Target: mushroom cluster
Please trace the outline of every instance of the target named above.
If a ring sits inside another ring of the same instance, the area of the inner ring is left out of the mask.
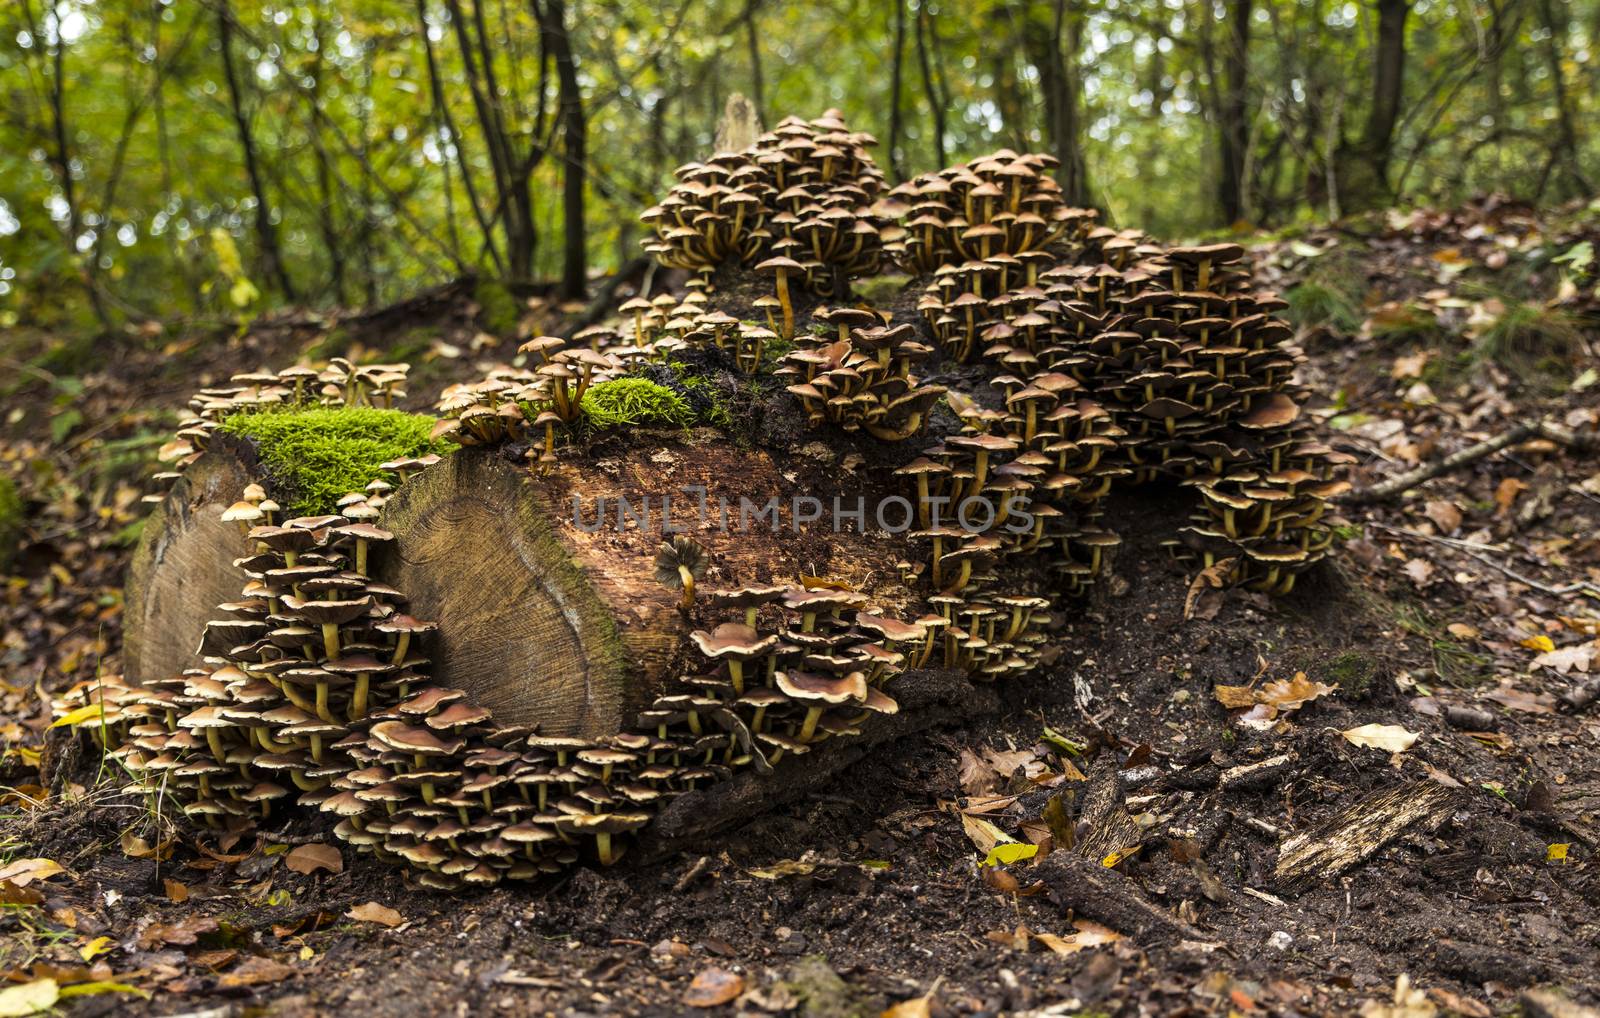
[[[444,389],[435,407],[441,418],[431,434],[436,438],[446,438],[468,447],[514,442],[529,444],[528,458],[544,471],[555,464],[557,432],[576,422],[584,393],[593,385],[625,374],[630,361],[613,353],[603,353],[588,345],[571,345],[560,337],[540,336],[521,344],[518,352],[530,358],[531,368],[493,368],[481,382],[453,384]],[[596,335],[594,345],[603,346],[603,339]]]
[[[1096,212],[1065,205],[1059,185],[1047,173],[1059,162],[1052,156],[1004,150],[904,182],[888,192],[904,231],[891,245],[893,256],[910,271],[923,274],[946,266],[966,265],[1004,290],[1007,278],[1031,282],[1038,268],[1053,264],[1052,245],[1079,242],[1095,220]]]
[[[850,278],[876,272],[882,256],[887,223],[873,208],[884,187],[883,175],[866,150],[877,142],[868,134],[851,131],[836,109],[810,121],[789,116],[742,153],[719,153],[704,163],[691,163],[677,169],[678,182],[660,203],[641,215],[655,233],[643,245],[661,264],[696,272],[695,287],[709,290],[712,274],[724,263],[738,263],[774,275],[783,315],[782,335],[792,335],[793,317],[788,288],[791,281],[825,297],[843,296]]]
[[[674,352],[687,348],[701,349],[716,348],[726,353],[738,369],[753,374],[760,366],[767,346],[776,336],[777,323],[773,314],[781,306],[776,297],[759,297],[753,305],[765,312],[768,327],[741,321],[720,310],[706,310],[707,296],[703,290],[695,289],[685,294],[681,301],[666,293],[651,300],[638,296],[624,302],[618,310],[629,318],[634,342],[631,347],[607,349],[615,355],[663,363]]]
[[[902,441],[922,431],[932,407],[946,388],[921,382],[911,369],[934,353],[933,349],[919,340],[914,324],[889,325],[875,312],[857,308],[818,309],[814,317],[836,331],[828,334],[805,336],[775,371],[775,375],[796,380],[787,387],[801,402],[812,424],[830,422],[846,431],[864,430],[883,441]]]
[[[278,371],[261,370],[232,375],[227,385],[202,388],[188,401],[189,414],[180,421],[174,437],[158,449],[157,460],[171,466],[152,476],[158,490],[144,496],[144,503],[159,503],[184,470],[204,453],[213,435],[225,418],[237,413],[322,406],[368,406],[388,409],[406,395],[404,387],[410,366],[406,364],[357,365],[338,356],[319,369],[301,363]]]

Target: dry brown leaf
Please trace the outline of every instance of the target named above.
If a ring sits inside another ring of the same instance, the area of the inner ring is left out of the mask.
[[[154,924],[144,930],[139,936],[137,942],[138,946],[145,950],[151,950],[168,945],[185,946],[194,944],[200,935],[217,931],[218,921],[213,917],[196,916],[171,925]]]
[[[962,813],[961,818],[964,831],[980,853],[987,855],[998,843],[1014,843],[1014,839],[992,823],[981,818]]]
[[[999,776],[1007,779],[1013,776],[1016,772],[1035,760],[1036,754],[1031,750],[1000,751],[986,748],[982,751],[984,758]]]
[[[1223,602],[1222,589],[1232,573],[1237,560],[1234,556],[1221,560],[1201,571],[1190,584],[1186,597],[1183,617],[1186,622],[1192,619],[1209,620],[1215,617]]]
[[[0,905],[34,905],[41,904],[44,900],[43,894],[36,889],[22,887],[8,880],[0,881]]]
[[[1460,509],[1452,502],[1445,500],[1430,500],[1426,505],[1424,511],[1426,516],[1435,526],[1441,534],[1449,535],[1457,531],[1463,522],[1463,515]]]
[[[230,971],[219,977],[217,985],[222,988],[234,988],[280,982],[295,974],[295,969],[291,966],[264,956],[251,956]]]
[[[1382,750],[1393,753],[1403,752],[1415,742],[1420,733],[1410,732],[1401,726],[1378,724],[1374,723],[1356,727],[1342,732],[1343,737],[1354,745]]]
[[[1335,692],[1336,688],[1308,679],[1304,672],[1297,672],[1292,679],[1268,681],[1257,688],[1257,702],[1269,704],[1285,711],[1294,710],[1324,695]]]
[[[731,1002],[741,994],[745,987],[744,976],[719,967],[713,966],[702,970],[695,976],[683,998],[683,1002],[688,1006],[705,1008],[714,1007]]]
[[[1420,378],[1431,355],[1431,351],[1425,350],[1414,354],[1397,357],[1393,363],[1391,370],[1391,377],[1395,380],[1402,380],[1412,378]]]
[[[1218,684],[1214,686],[1214,697],[1227,709],[1243,709],[1256,705],[1256,694],[1253,686],[1234,686]]]
[[[308,875],[320,869],[335,874],[343,872],[343,860],[340,851],[334,846],[321,843],[313,843],[296,847],[285,856],[285,864],[289,869],[297,873]]]
[[[38,880],[44,880],[64,872],[63,867],[53,860],[46,858],[25,858],[13,862],[0,869],[0,881],[7,881],[20,888]]]
[[[163,880],[165,895],[174,902],[183,902],[188,900],[190,896],[189,888],[179,881],[168,878]]]
[[[1433,581],[1434,567],[1428,560],[1420,558],[1412,558],[1406,562],[1402,568],[1406,575],[1420,588],[1426,587]]]
[[[958,775],[960,786],[965,794],[972,795],[993,791],[998,785],[998,775],[970,749],[963,748],[958,759]]]
[[[371,901],[353,907],[346,913],[347,917],[357,921],[370,922],[392,928],[399,926],[405,921],[401,913],[396,910],[376,902]]]
[[[1575,670],[1584,673],[1589,671],[1596,649],[1595,644],[1581,644],[1558,648],[1541,653],[1531,662],[1535,666],[1548,667],[1563,675]]]
[[[1497,515],[1503,517],[1508,515],[1519,494],[1528,489],[1526,483],[1515,477],[1507,477],[1500,481],[1496,488],[1493,498],[1497,506]]]
[[[1075,932],[1065,937],[1047,933],[1035,933],[1033,937],[1058,955],[1070,955],[1086,949],[1112,943],[1123,939],[1122,935],[1104,926],[1088,920],[1074,920]]]
[[[932,993],[898,1002],[882,1012],[880,1018],[928,1018],[931,1014],[931,1003]]]

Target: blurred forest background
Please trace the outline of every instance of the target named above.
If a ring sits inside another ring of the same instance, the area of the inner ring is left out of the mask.
[[[1071,198],[1100,208],[1109,222],[1172,238],[1288,226],[1393,205],[1444,203],[1493,190],[1546,205],[1592,193],[1600,168],[1595,127],[1600,110],[1600,0],[965,0],[825,0],[803,5],[751,0],[352,0],[335,5],[228,0],[11,0],[0,40],[0,325],[95,330],[159,321],[217,322],[287,304],[373,306],[463,274],[545,286],[554,296],[580,299],[589,280],[639,256],[637,214],[665,188],[676,165],[706,154],[729,93],[750,95],[768,126],[789,113],[810,117],[831,106],[880,139],[878,159],[893,180],[1006,146],[1056,153]]]

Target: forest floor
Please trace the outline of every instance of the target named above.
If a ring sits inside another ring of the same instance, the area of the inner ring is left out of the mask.
[[[876,749],[830,786],[687,854],[478,893],[440,894],[410,887],[396,870],[351,852],[304,851],[315,833],[221,847],[126,798],[88,743],[49,729],[49,694],[118,664],[120,584],[148,462],[191,389],[258,362],[280,366],[327,339],[329,320],[286,314],[220,340],[149,334],[77,360],[14,350],[0,460],[25,498],[24,536],[1,599],[0,1016],[39,1000],[75,1014],[665,1014],[719,1002],[709,1013],[926,1016],[988,1014],[1391,1015],[1589,1014],[1600,1001],[1600,712],[1591,675],[1600,675],[1600,461],[1537,436],[1377,505],[1346,505],[1342,550],[1283,600],[1199,586],[1157,546],[1187,513],[1181,491],[1118,493],[1109,511],[1127,540],[1112,574],[1070,618],[1048,673],[1006,685],[999,713]],[[1274,240],[1257,253],[1263,284],[1289,294],[1308,360],[1303,370],[1332,443],[1359,456],[1356,491],[1526,422],[1544,419],[1583,434],[1600,419],[1594,282],[1579,259],[1550,260],[1600,240],[1596,209],[1543,214],[1487,202],[1459,210],[1378,218]],[[451,291],[404,312],[339,329],[349,353],[417,361],[416,402],[515,349],[479,331],[470,299]],[[1064,851],[1006,866],[981,866],[993,827],[1026,844],[1110,818],[1137,831],[1142,847],[1111,867],[1073,865]],[[1301,881],[1279,876],[1286,841],[1348,834],[1363,829],[1361,858]]]

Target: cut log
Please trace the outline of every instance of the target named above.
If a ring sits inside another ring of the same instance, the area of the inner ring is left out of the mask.
[[[710,554],[698,591],[760,583],[797,583],[806,574],[846,583],[868,594],[880,610],[915,618],[927,609],[901,581],[894,563],[914,555],[907,539],[875,528],[833,530],[831,506],[836,495],[851,509],[861,496],[869,507],[898,489],[888,471],[841,474],[831,453],[786,457],[783,471],[769,455],[708,429],[657,435],[641,446],[637,431],[595,445],[584,458],[567,458],[543,478],[497,450],[465,449],[410,478],[390,498],[379,523],[397,538],[375,561],[375,577],[407,593],[411,614],[441,624],[428,648],[437,682],[461,689],[505,724],[535,724],[543,734],[597,737],[618,732],[675,678],[702,664],[690,655],[689,632],[734,619],[705,607],[703,597],[687,615],[680,608],[681,593],[656,581],[656,558],[663,539],[663,497],[672,496],[670,527],[690,533]],[[227,563],[244,552],[239,532],[215,519],[251,479],[273,484],[246,467],[238,450],[219,447],[197,461],[145,533],[149,552],[128,583],[129,612],[141,619],[126,671],[135,683],[184,667],[217,603],[236,599],[245,578]],[[795,498],[818,498],[824,516],[795,532],[788,509]],[[741,521],[741,496],[758,508],[775,498],[784,509],[779,532],[750,512]],[[620,528],[618,502],[625,497],[633,513]],[[704,487],[707,510],[702,524],[699,493],[684,487]]]
[[[1430,781],[1419,781],[1394,789],[1381,790],[1362,797],[1313,830],[1291,837],[1282,844],[1275,870],[1275,884],[1281,890],[1301,890],[1318,880],[1331,878],[1360,863],[1409,830],[1422,826],[1435,827],[1455,809],[1456,798],[1451,789]]]
[[[126,677],[136,684],[152,677],[176,675],[197,662],[197,650],[204,628],[218,604],[237,600],[246,578],[231,562],[245,552],[239,524],[222,522],[221,515],[257,477],[258,469],[249,448],[219,439],[214,448],[190,466],[144,523],[140,541],[132,557],[125,589],[123,666]]]

